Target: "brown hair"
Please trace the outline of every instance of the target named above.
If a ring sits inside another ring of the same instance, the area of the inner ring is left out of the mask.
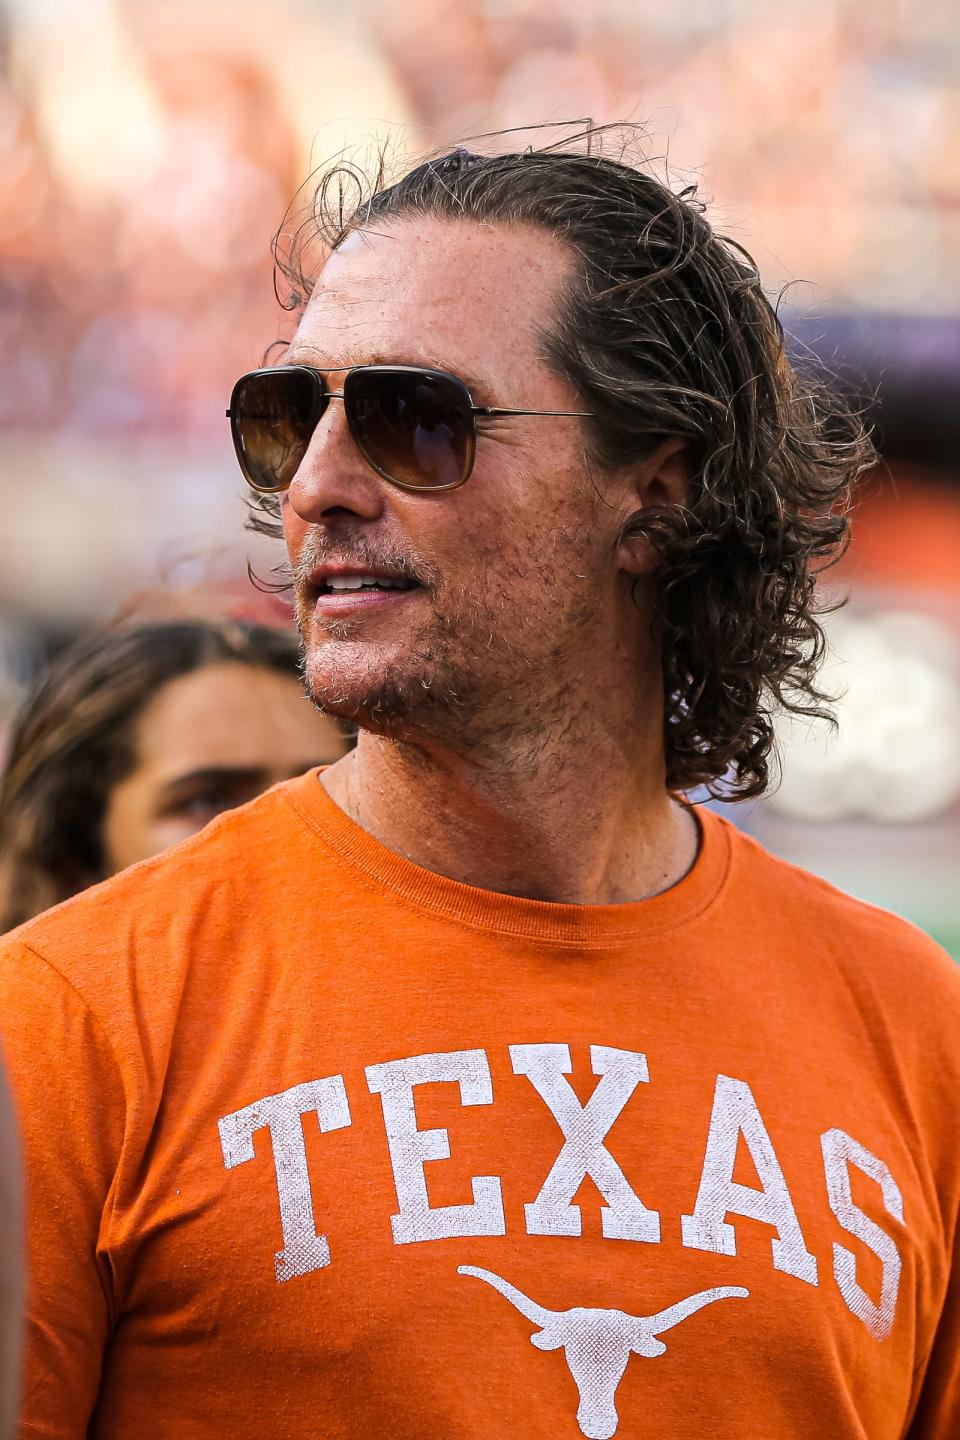
[[[173,679],[218,662],[234,661],[298,676],[300,651],[291,635],[271,627],[230,620],[194,619],[116,627],[86,636],[55,659],[15,722],[5,770],[0,780],[0,934],[106,875],[102,829],[111,790],[136,766],[136,721],[154,695]]]
[[[383,154],[372,174],[341,160],[313,181],[305,216],[293,206],[274,244],[277,274],[294,287],[286,306],[295,310],[307,302],[320,254],[337,247],[351,231],[413,215],[539,226],[565,241],[579,260],[579,280],[542,336],[543,358],[576,387],[584,402],[590,459],[614,467],[645,457],[666,437],[685,437],[695,464],[690,504],[640,515],[635,528],[654,542],[660,555],[657,606],[666,697],[664,723],[668,784],[678,791],[701,786],[735,799],[758,795],[769,785],[776,709],[829,719],[826,697],[815,682],[824,647],[814,575],[845,546],[850,485],[876,458],[860,417],[813,376],[801,374],[786,359],[782,326],[746,250],[714,233],[693,185],[676,194],[646,165],[603,156],[599,131],[589,131],[587,154],[566,147],[479,156],[462,149],[427,161],[389,184]],[[277,499],[265,496],[251,502],[251,528],[279,535]]]

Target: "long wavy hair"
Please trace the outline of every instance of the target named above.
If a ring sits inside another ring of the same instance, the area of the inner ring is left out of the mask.
[[[563,241],[578,259],[578,279],[541,333],[542,358],[574,385],[592,419],[585,421],[589,462],[613,468],[641,460],[669,436],[685,438],[694,464],[690,502],[638,515],[631,532],[646,535],[659,552],[656,612],[662,643],[667,781],[674,791],[697,789],[743,800],[768,788],[775,755],[774,717],[782,709],[813,718],[831,719],[829,699],[816,682],[825,647],[817,573],[839,556],[847,541],[851,486],[877,458],[859,412],[831,389],[816,370],[804,374],[786,358],[783,328],[747,250],[714,232],[693,184],[675,193],[646,162],[605,156],[601,131],[590,129],[584,153],[574,145],[482,155],[461,149],[427,160],[391,182],[384,150],[371,167],[341,159],[310,180],[292,206],[274,242],[277,297],[294,313],[305,306],[322,260],[354,231],[413,216],[540,227]],[[276,497],[252,499],[250,527],[268,535],[280,535]]]
[[[174,679],[217,663],[231,661],[298,677],[300,649],[292,635],[269,626],[206,618],[118,626],[87,635],[56,658],[20,711],[13,728],[5,767],[0,777],[0,934],[106,876],[103,827],[111,791],[135,769],[138,718],[155,695]]]

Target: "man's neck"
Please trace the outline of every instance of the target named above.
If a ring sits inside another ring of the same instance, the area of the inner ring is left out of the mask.
[[[357,749],[324,773],[322,782],[335,803],[379,842],[424,868],[473,886],[531,899],[578,904],[609,904],[644,900],[672,886],[689,870],[696,856],[699,829],[691,813],[666,792],[658,737],[639,737],[628,762],[622,745],[595,728],[587,744],[568,733],[536,748],[505,741],[493,764],[446,749],[405,744],[362,732]]]

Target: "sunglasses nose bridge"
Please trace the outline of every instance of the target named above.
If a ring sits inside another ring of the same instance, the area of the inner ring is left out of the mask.
[[[382,486],[359,452],[348,424],[341,392],[333,391],[326,394],[327,403],[314,428],[305,455],[291,481],[287,494],[288,504],[301,519],[314,523],[336,511],[347,511],[363,519],[376,519],[383,508]]]

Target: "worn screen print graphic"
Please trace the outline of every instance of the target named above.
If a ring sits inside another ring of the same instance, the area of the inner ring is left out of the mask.
[[[536,1303],[508,1281],[486,1269],[466,1265],[458,1267],[458,1273],[482,1279],[500,1293],[530,1321],[541,1328],[531,1336],[531,1343],[543,1352],[562,1348],[580,1398],[576,1419],[583,1434],[591,1440],[609,1440],[617,1430],[619,1418],[615,1403],[616,1391],[631,1354],[652,1358],[664,1354],[668,1346],[657,1337],[700,1309],[723,1298],[747,1298],[750,1292],[742,1287],[717,1287],[702,1291],[650,1316],[634,1316],[617,1309],[572,1307],[562,1311],[550,1310]]]
[[[661,1215],[643,1202],[608,1147],[611,1130],[636,1088],[649,1082],[648,1060],[643,1053],[592,1044],[589,1056],[597,1084],[583,1103],[567,1078],[572,1072],[570,1047],[562,1043],[509,1045],[512,1072],[528,1079],[556,1122],[562,1143],[537,1195],[523,1206],[527,1235],[580,1236],[581,1212],[573,1197],[588,1176],[600,1191],[602,1236],[657,1246],[661,1239]],[[457,1084],[462,1107],[492,1105],[495,1100],[487,1052],[477,1048],[417,1055],[365,1068],[369,1093],[379,1095],[398,1208],[388,1221],[394,1245],[506,1235],[501,1176],[472,1178],[473,1204],[430,1205],[425,1164],[451,1158],[449,1135],[445,1128],[419,1129],[414,1087],[436,1083]],[[780,1160],[749,1084],[721,1073],[715,1079],[712,1110],[693,1211],[678,1218],[684,1248],[727,1256],[737,1255],[736,1217],[744,1217],[769,1226],[771,1267],[816,1288],[821,1282],[817,1261],[807,1246]],[[620,1425],[615,1396],[631,1355],[654,1359],[668,1350],[660,1336],[719,1300],[747,1300],[751,1292],[743,1286],[719,1286],[697,1291],[651,1315],[580,1305],[552,1309],[489,1268],[462,1262],[455,1273],[485,1283],[537,1328],[529,1340],[539,1351],[561,1350],[578,1393],[577,1424],[587,1440],[610,1440]],[[329,1238],[318,1233],[302,1126],[304,1115],[314,1114],[323,1133],[353,1124],[343,1076],[334,1075],[300,1084],[235,1111],[218,1122],[224,1165],[231,1170],[257,1158],[253,1137],[258,1130],[270,1131],[283,1246],[273,1257],[278,1284],[336,1263]],[[838,1241],[833,1241],[833,1280],[848,1310],[879,1343],[888,1336],[895,1321],[902,1265],[895,1239],[854,1203],[849,1167],[854,1166],[876,1186],[886,1212],[903,1225],[902,1193],[885,1163],[842,1130],[833,1127],[820,1137],[825,1200],[840,1230],[859,1241],[880,1263],[879,1297],[873,1298],[858,1280],[856,1254]],[[760,1187],[744,1185],[732,1179],[741,1144],[751,1156]]]

